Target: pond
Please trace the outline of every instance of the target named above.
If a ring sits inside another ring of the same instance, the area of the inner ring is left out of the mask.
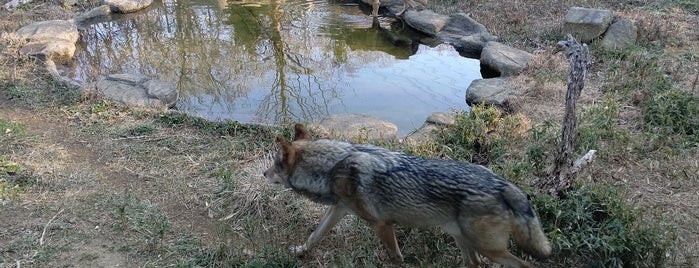
[[[451,46],[442,44],[412,31],[402,21],[381,17],[379,27],[372,27],[370,8],[353,1],[322,0],[248,1],[187,0],[155,3],[150,8],[136,13],[114,16],[108,21],[91,24],[83,30],[80,47],[76,55],[77,65],[68,76],[82,82],[96,81],[101,75],[112,73],[141,73],[154,78],[175,82],[180,94],[177,108],[183,112],[213,120],[235,120],[240,122],[270,124],[295,121],[312,122],[331,114],[354,113],[368,114],[396,124],[401,135],[419,127],[432,112],[468,108],[464,100],[465,92],[472,80],[481,78],[479,60],[461,57]]]

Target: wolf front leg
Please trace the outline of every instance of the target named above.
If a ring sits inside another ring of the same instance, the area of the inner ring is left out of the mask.
[[[325,215],[321,220],[319,224],[309,237],[304,245],[300,246],[294,246],[290,248],[291,252],[297,256],[301,256],[309,250],[316,246],[320,241],[329,231],[333,227],[344,217],[349,213],[348,209],[344,207],[340,206],[330,206],[326,211]]]
[[[395,264],[401,264],[403,261],[403,257],[401,253],[396,239],[394,230],[392,225],[382,221],[380,221],[373,224],[374,229],[377,235],[388,251],[391,261]]]

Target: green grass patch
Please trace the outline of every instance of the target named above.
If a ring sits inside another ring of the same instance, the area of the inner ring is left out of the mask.
[[[242,124],[236,121],[227,120],[223,121],[211,121],[203,118],[176,112],[167,112],[154,116],[154,123],[160,125],[170,127],[178,127],[187,126],[198,130],[204,134],[220,136],[222,135],[229,136],[237,136],[242,135],[252,137],[270,137],[270,134],[277,135],[277,133],[271,132],[269,131],[276,128],[274,127],[250,124]],[[287,128],[283,128],[288,137],[290,131],[288,127]]]
[[[537,209],[543,225],[554,246],[554,255],[549,262],[556,263],[557,267],[575,266],[590,267],[663,267],[668,261],[667,257],[676,239],[674,228],[663,222],[644,215],[642,211],[634,208],[624,200],[621,189],[610,185],[599,184],[597,185],[583,185],[560,198],[542,194],[534,196],[532,201]]]
[[[670,2],[675,4],[691,13],[696,14],[694,15],[699,15],[699,2],[698,2],[694,0],[672,0]]]
[[[643,109],[643,127],[646,132],[651,133],[657,140],[666,141],[668,146],[676,145],[689,147],[699,145],[699,98],[691,93],[677,89],[658,89],[642,103]]]
[[[583,109],[579,116],[574,156],[581,156],[590,150],[598,150],[598,156],[607,159],[627,159],[631,157],[628,153],[628,149],[632,143],[630,132],[619,125],[620,118],[619,114],[622,108],[622,102],[612,94],[608,94],[598,103],[589,106]]]
[[[154,134],[156,132],[156,128],[149,124],[140,124],[128,130],[127,133],[130,136],[145,136]]]
[[[26,129],[24,125],[18,123],[3,119],[0,118],[0,143],[1,143],[6,140],[4,139],[9,139],[15,137],[20,136],[24,134]]]
[[[41,74],[43,72],[35,69],[38,74],[32,74],[29,79],[14,79],[14,75],[7,75],[12,78],[5,80],[0,80],[0,96],[4,97],[21,104],[32,109],[39,110],[54,107],[58,107],[76,104],[80,101],[82,96],[80,92],[52,79],[50,76]]]
[[[34,183],[33,173],[31,169],[25,167],[21,164],[6,160],[0,155],[0,201],[9,200],[19,197],[21,194],[26,192]]]
[[[130,233],[146,239],[148,248],[142,249],[150,251],[155,250],[157,251],[162,249],[164,237],[170,230],[172,224],[167,216],[159,209],[157,204],[153,203],[148,200],[142,200],[135,196],[128,194],[111,197],[110,203],[113,209],[112,214],[117,221],[118,225],[116,227],[126,233]]]
[[[479,164],[486,164],[501,161],[507,152],[507,144],[519,139],[528,126],[528,122],[522,117],[518,115],[503,115],[499,109],[492,106],[476,105],[472,107],[470,112],[461,111],[456,113],[456,124],[452,127],[442,129],[438,134],[438,142],[446,147],[445,153],[455,158]]]

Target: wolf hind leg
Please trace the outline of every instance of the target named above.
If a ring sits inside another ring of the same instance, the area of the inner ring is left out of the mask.
[[[300,246],[294,246],[290,247],[291,253],[297,256],[300,256],[304,254],[309,250],[316,246],[325,235],[343,218],[349,213],[348,209],[344,207],[338,206],[330,206],[326,211],[325,215],[321,220],[319,224],[309,237],[304,245]]]
[[[464,263],[467,267],[476,268],[480,267],[481,263],[480,258],[473,247],[470,242],[463,234],[459,233],[460,234],[452,234],[462,254],[462,257],[465,263]]]
[[[473,244],[477,252],[491,261],[501,264],[507,267],[531,268],[532,266],[528,263],[511,254],[508,250],[509,240],[511,230],[509,217],[501,215],[490,215],[486,216],[481,216],[471,220],[469,226],[469,230],[461,229],[468,233],[467,237],[471,238]]]
[[[533,267],[528,263],[511,254],[507,249],[502,250],[488,250],[480,251],[480,253],[492,261],[503,265],[507,267],[514,267],[529,268]]]

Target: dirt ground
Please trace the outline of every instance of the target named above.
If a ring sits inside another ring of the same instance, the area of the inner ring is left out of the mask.
[[[153,124],[149,116],[139,116],[140,112],[115,110],[107,114],[83,112],[90,108],[49,107],[40,109],[5,98],[0,98],[0,119],[21,124],[25,133],[12,133],[19,130],[0,130],[10,144],[4,144],[9,151],[4,157],[6,161],[19,163],[30,168],[27,178],[34,180],[19,199],[3,201],[0,208],[0,247],[3,253],[0,259],[0,267],[135,267],[156,266],[173,255],[157,255],[159,245],[163,243],[182,245],[183,251],[196,250],[198,242],[216,245],[218,241],[244,238],[219,235],[225,230],[217,217],[223,214],[220,196],[222,172],[232,172],[255,181],[271,146],[271,138],[259,142],[242,140],[244,136],[199,135],[192,129],[156,128],[153,135],[126,135],[141,125]],[[699,263],[699,158],[666,154],[653,159],[634,159],[624,163],[596,164],[590,174],[603,174],[616,179],[615,183],[629,190],[629,200],[651,214],[656,214],[677,226],[678,244],[671,263],[672,267],[696,267]],[[525,96],[525,101],[535,104],[526,112],[530,118],[555,117],[562,109],[562,90],[551,90],[544,94]],[[592,72],[592,77],[581,101],[583,105],[595,103],[598,99],[603,75]],[[15,17],[17,21],[28,22],[42,18],[64,18],[75,12],[58,8],[59,12],[49,10],[46,16],[38,15]],[[551,64],[550,58],[554,57],[555,65],[565,66],[565,59],[543,53],[539,58],[542,65]],[[687,66],[685,85],[690,86],[699,66]],[[164,243],[158,232],[164,228],[177,235]],[[139,219],[143,222],[118,223],[119,213],[129,214],[128,220]],[[690,40],[699,41],[695,23],[688,35]],[[683,48],[677,53],[696,52],[698,45],[694,43],[693,48]],[[139,207],[136,212],[120,211],[120,203],[125,207]],[[162,215],[167,215],[169,226],[159,226]],[[131,235],[123,236],[119,228],[132,228]],[[153,210],[150,202],[157,202],[162,211]],[[630,107],[625,111],[632,118],[636,111]],[[148,257],[140,257],[132,252],[148,252]],[[692,14],[690,22],[697,22],[697,14]],[[667,162],[683,168],[667,168]],[[523,84],[533,83],[523,76]]]

